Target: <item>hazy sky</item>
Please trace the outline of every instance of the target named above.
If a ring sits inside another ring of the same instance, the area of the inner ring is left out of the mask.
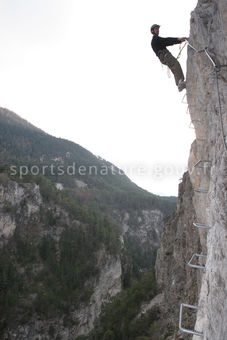
[[[124,169],[130,178],[140,186],[154,193],[165,195],[176,195],[179,181],[187,164],[190,146],[194,138],[194,131],[189,128],[190,121],[184,96],[185,91],[179,93],[175,85],[173,76],[169,77],[166,67],[162,66],[149,45],[151,40],[150,27],[154,22],[161,25],[160,36],[180,37],[189,35],[190,13],[196,6],[197,0],[157,0],[38,0],[0,0],[0,106],[10,109],[50,134],[74,141],[94,153]],[[180,61],[185,72],[187,48],[185,46]],[[179,50],[179,44],[168,49],[177,57]]]

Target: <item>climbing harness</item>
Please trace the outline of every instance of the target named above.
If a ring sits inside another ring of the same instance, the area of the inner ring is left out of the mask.
[[[206,55],[212,64],[213,68],[215,72],[216,78],[216,83],[218,98],[218,102],[219,110],[218,108],[220,121],[222,137],[224,146],[227,152],[227,144],[224,131],[223,121],[221,105],[220,91],[219,84],[218,73],[222,67],[227,67],[227,65],[216,65],[214,61],[208,52],[208,48],[207,47],[203,49],[199,50],[198,50],[194,47],[188,42],[188,46],[192,49],[197,53],[205,52]]]
[[[177,56],[176,59],[179,59],[181,55],[182,51],[186,45],[187,43],[186,41],[184,45],[182,46],[184,47],[181,47]],[[171,72],[168,66],[167,69],[167,74],[168,78],[171,78]]]

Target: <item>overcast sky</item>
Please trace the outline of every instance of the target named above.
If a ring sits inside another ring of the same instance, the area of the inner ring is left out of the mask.
[[[136,183],[151,192],[163,195],[177,195],[179,181],[187,164],[190,146],[194,138],[194,131],[189,127],[190,123],[184,91],[179,93],[175,85],[173,76],[169,77],[166,67],[162,66],[149,45],[151,40],[150,27],[154,22],[161,25],[160,36],[184,37],[189,35],[190,14],[195,8],[197,0],[157,0],[25,0],[0,0],[0,76],[0,106],[8,108],[50,134],[74,141],[90,151],[124,169],[128,176]],[[180,61],[185,73],[187,48],[185,46]],[[179,45],[168,48],[177,57],[179,50]]]

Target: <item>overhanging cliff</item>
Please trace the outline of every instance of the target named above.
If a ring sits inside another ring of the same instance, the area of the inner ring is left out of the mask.
[[[184,179],[180,192],[177,215],[165,225],[161,245],[156,264],[156,269],[158,281],[165,294],[165,301],[163,307],[163,317],[161,327],[165,323],[164,330],[160,333],[170,335],[169,339],[195,339],[201,338],[209,340],[227,340],[227,334],[227,137],[227,11],[227,5],[226,0],[199,0],[197,5],[191,16],[191,21],[187,65],[187,99],[192,123],[195,129],[196,140],[192,143],[188,165],[188,179]],[[178,327],[180,303],[190,304],[199,308],[192,319],[192,310],[186,308],[182,316],[182,327],[191,330],[191,334],[185,331],[181,332]],[[202,258],[194,257],[194,263],[206,268],[188,268],[188,262],[192,253],[206,255]],[[181,193],[188,191],[188,196]],[[199,288],[197,296],[195,287]],[[191,335],[196,331],[198,335]]]
[[[213,339],[224,340],[227,336],[227,151],[226,146],[227,124],[227,39],[227,8],[225,0],[218,0],[206,1],[199,1],[191,17],[190,43],[198,49],[202,49],[206,47],[211,59],[209,59],[206,53],[197,53],[189,47],[188,52],[187,75],[187,96],[191,118],[195,128],[196,141],[192,148],[189,160],[189,169],[193,169],[196,163],[201,160],[199,171],[191,171],[190,178],[195,189],[202,188],[203,192],[194,192],[193,200],[198,222],[203,223],[211,228],[205,230],[200,228],[200,239],[203,246],[203,252],[207,254],[206,269],[202,278],[202,285],[198,303],[199,309],[195,328],[203,333],[204,339]],[[215,68],[211,60],[216,64]]]

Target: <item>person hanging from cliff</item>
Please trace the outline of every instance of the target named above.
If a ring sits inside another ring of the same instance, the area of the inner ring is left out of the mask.
[[[181,91],[186,88],[186,84],[183,72],[180,64],[176,58],[172,55],[166,47],[169,46],[176,44],[180,44],[188,39],[184,37],[182,38],[169,38],[171,37],[165,38],[159,37],[159,31],[160,25],[155,24],[153,25],[152,25],[150,30],[153,35],[153,37],[151,41],[151,44],[152,48],[156,55],[158,57],[162,64],[167,65],[170,69],[174,76],[177,87],[178,85],[178,90]]]

